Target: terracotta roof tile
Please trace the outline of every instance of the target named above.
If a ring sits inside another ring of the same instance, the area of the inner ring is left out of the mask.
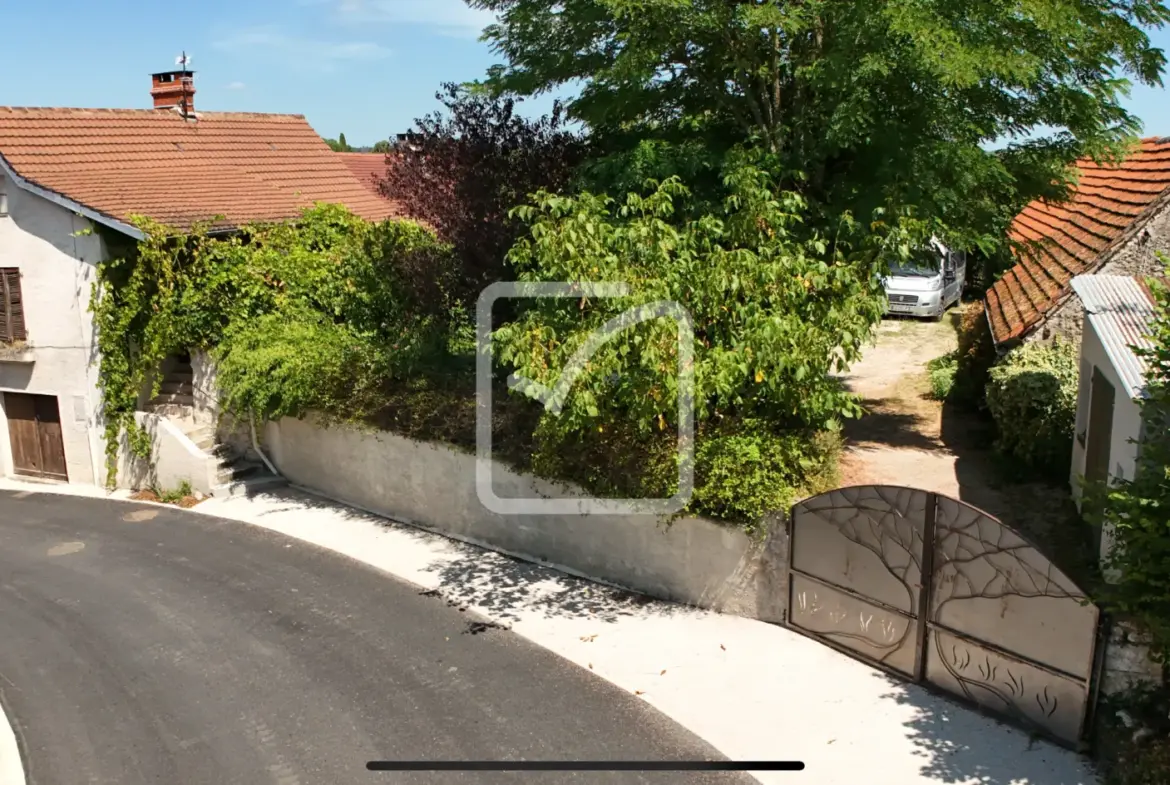
[[[300,115],[200,112],[194,121],[185,120],[175,112],[163,110],[59,109],[0,107],[0,155],[20,177],[118,221],[128,222],[131,215],[144,215],[184,230],[197,221],[224,215],[228,225],[293,218],[316,202],[337,203],[372,221],[399,215],[395,204],[370,192]]]
[[[387,168],[387,156],[382,153],[339,153],[343,161],[352,173],[368,188],[380,196],[377,184],[379,180],[385,177]]]
[[[1017,264],[988,290],[984,299],[994,338],[998,344],[1022,337],[1040,324],[1051,309],[1071,292],[1070,281],[1074,276],[1095,271],[1104,252],[1156,203],[1161,195],[1170,192],[1170,137],[1143,139],[1138,150],[1118,166],[1101,166],[1089,160],[1077,161],[1080,178],[1068,202],[1056,204],[1037,200],[1023,209],[1009,229],[1009,237],[1016,245]]]

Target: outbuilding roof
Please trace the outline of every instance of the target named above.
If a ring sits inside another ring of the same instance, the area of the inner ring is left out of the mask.
[[[1100,339],[1108,357],[1126,388],[1127,395],[1132,399],[1142,397],[1146,387],[1147,362],[1135,353],[1134,348],[1148,349],[1152,346],[1150,336],[1157,311],[1151,290],[1144,280],[1128,276],[1096,275],[1080,275],[1072,279],[1071,286],[1083,304],[1087,319]]]
[[[1010,239],[1020,244],[1016,264],[985,293],[986,308],[994,339],[998,345],[1024,336],[1041,324],[1049,312],[1071,294],[1069,284],[1074,276],[1094,272],[1103,262],[1102,255],[1158,211],[1170,206],[1170,137],[1142,139],[1139,149],[1118,166],[1101,166],[1088,159],[1076,162],[1080,178],[1067,203],[1032,202],[1015,219],[1010,230]]]

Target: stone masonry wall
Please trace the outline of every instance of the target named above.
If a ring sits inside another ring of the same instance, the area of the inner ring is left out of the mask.
[[[1137,686],[1159,684],[1162,680],[1162,666],[1152,661],[1149,656],[1149,644],[1147,638],[1130,625],[1119,623],[1114,626],[1110,633],[1105,654],[1105,661],[1102,675],[1101,694],[1105,696],[1115,695]]]
[[[1102,267],[1095,272],[1102,275],[1159,275],[1165,269],[1156,256],[1159,252],[1170,255],[1170,197],[1165,197],[1159,213],[1143,227],[1107,254]],[[1083,325],[1083,307],[1074,293],[1052,312],[1042,326],[1027,337],[1026,342],[1049,342],[1058,335],[1079,344]]]

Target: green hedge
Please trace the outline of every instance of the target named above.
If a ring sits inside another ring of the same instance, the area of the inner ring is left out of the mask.
[[[1054,478],[1068,476],[1074,434],[1078,385],[1077,351],[1071,344],[1057,341],[1050,345],[1030,344],[1017,348],[990,370],[986,391],[987,405],[997,428],[996,450],[1033,472]]]

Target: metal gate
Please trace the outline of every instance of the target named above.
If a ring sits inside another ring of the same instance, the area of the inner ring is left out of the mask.
[[[963,502],[922,490],[892,486],[861,486],[834,490],[796,504],[790,519],[788,624],[801,632],[914,681],[937,687],[1027,728],[1074,747],[1084,738],[1088,709],[1092,705],[1099,612],[1071,580],[1020,535],[995,518]]]

